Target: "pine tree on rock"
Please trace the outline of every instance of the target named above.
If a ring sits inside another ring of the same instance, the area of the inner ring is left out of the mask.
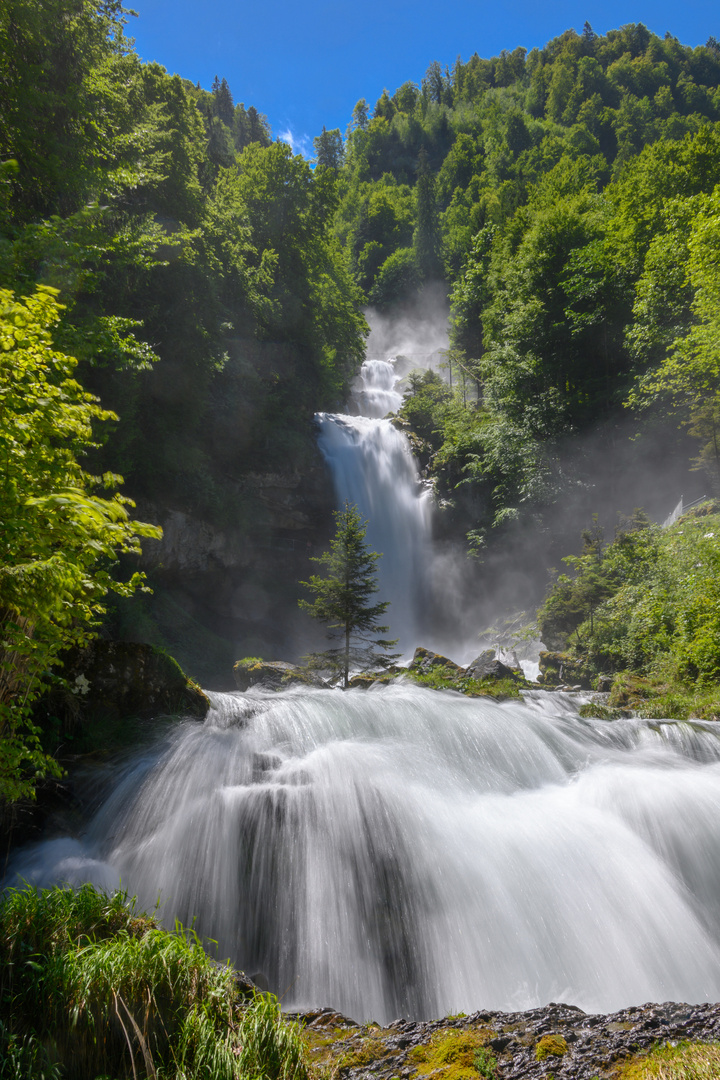
[[[387,633],[389,627],[379,624],[389,605],[389,601],[371,602],[372,595],[377,592],[376,568],[381,555],[370,551],[365,540],[367,522],[363,522],[357,507],[346,502],[342,510],[335,512],[336,531],[329,550],[313,560],[325,569],[327,576],[313,575],[308,582],[300,582],[315,595],[314,601],[300,600],[299,606],[328,627],[330,638],[340,638],[338,646],[308,656],[310,666],[330,671],[335,678],[342,678],[342,686],[348,687],[350,667],[363,671],[387,667],[401,655],[387,652],[397,643],[374,635]]]

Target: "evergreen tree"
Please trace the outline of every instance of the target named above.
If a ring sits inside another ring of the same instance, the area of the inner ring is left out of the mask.
[[[363,522],[357,507],[346,502],[343,509],[335,513],[336,531],[329,550],[313,560],[325,568],[328,576],[313,575],[308,582],[300,582],[315,595],[314,601],[299,600],[299,606],[328,627],[330,638],[340,637],[340,644],[323,652],[314,654],[309,658],[312,666],[330,669],[335,677],[341,676],[344,688],[348,686],[350,666],[364,670],[387,667],[400,655],[386,652],[397,642],[374,637],[387,632],[388,626],[379,623],[389,605],[387,601],[371,603],[372,594],[377,592],[376,567],[381,555],[370,551],[365,541],[367,522]]]
[[[317,166],[331,168],[338,171],[342,166],[345,154],[342,136],[338,128],[328,131],[324,125],[320,136],[314,137],[313,142],[316,154]]]

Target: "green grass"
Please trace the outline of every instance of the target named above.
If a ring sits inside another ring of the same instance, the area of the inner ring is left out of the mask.
[[[196,935],[178,926],[173,934],[160,928],[152,917],[138,913],[122,893],[108,897],[87,885],[77,891],[62,888],[40,891],[29,888],[7,891],[0,904],[0,1046],[4,1051],[0,1077],[93,1080],[100,1077],[166,1080],[308,1080],[305,1050],[296,1027],[283,1021],[277,1000],[270,995],[243,996],[230,965],[218,965],[208,957]]]
[[[706,1044],[683,1041],[674,1046],[668,1044],[654,1048],[648,1053],[634,1058],[623,1066],[618,1076],[619,1080],[716,1080],[720,1073],[720,1043],[715,1042]]]

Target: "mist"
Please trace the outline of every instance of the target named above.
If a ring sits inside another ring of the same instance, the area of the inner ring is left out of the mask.
[[[441,352],[449,347],[449,327],[450,309],[446,286],[439,282],[431,282],[422,287],[410,301],[388,313],[371,308],[364,312],[371,331],[367,341],[366,355],[368,359],[386,359],[390,357],[402,357],[403,361],[395,368],[401,377],[413,368],[437,367],[442,361]]]

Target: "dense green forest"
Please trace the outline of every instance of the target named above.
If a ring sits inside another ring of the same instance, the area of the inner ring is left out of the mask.
[[[629,455],[658,445],[684,469],[691,455],[714,486],[720,475],[720,260],[720,45],[713,39],[695,49],[632,24],[604,36],[571,30],[541,48],[457,61],[451,71],[431,62],[423,79],[355,105],[347,133],[322,129],[311,163],[272,137],[264,117],[254,105],[236,104],[224,77],[207,90],[140,60],[125,32],[128,14],[116,0],[3,0],[0,10],[0,292],[3,349],[0,370],[3,546],[0,591],[3,738],[10,747],[42,684],[64,650],[102,632],[168,646],[203,679],[227,668],[255,606],[259,642],[293,605],[272,551],[287,542],[293,581],[307,575],[307,551],[316,537],[283,488],[317,469],[312,413],[342,406],[364,354],[367,305],[392,316],[433,282],[447,292],[452,314],[446,376],[414,371],[397,422],[405,429],[444,506],[453,538],[478,551],[525,525],[550,531],[559,505],[584,492],[582,507],[592,506],[594,478]],[[193,596],[147,554],[169,514],[207,530],[216,546],[195,571]],[[232,574],[216,572],[218,537],[237,552]]]
[[[426,280],[444,280],[452,303],[451,365],[456,389],[453,395],[431,375],[415,380],[401,416],[416,439],[427,469],[444,497],[461,492],[471,507],[470,541],[485,544],[489,528],[526,516],[542,521],[557,500],[593,475],[589,457],[610,453],[620,423],[631,433],[661,431],[666,451],[688,454],[679,426],[694,439],[696,461],[717,484],[718,296],[717,234],[720,167],[720,47],[714,39],[693,49],[634,24],[600,37],[586,24],[582,34],[571,31],[528,54],[523,47],[489,60],[476,55],[448,70],[433,62],[419,86],[411,81],[381,96],[372,110],[361,100],[355,109],[345,145],[336,232],[348,251],[355,278],[370,303],[385,309],[404,300]],[[580,436],[605,426],[605,439],[588,451]]]

